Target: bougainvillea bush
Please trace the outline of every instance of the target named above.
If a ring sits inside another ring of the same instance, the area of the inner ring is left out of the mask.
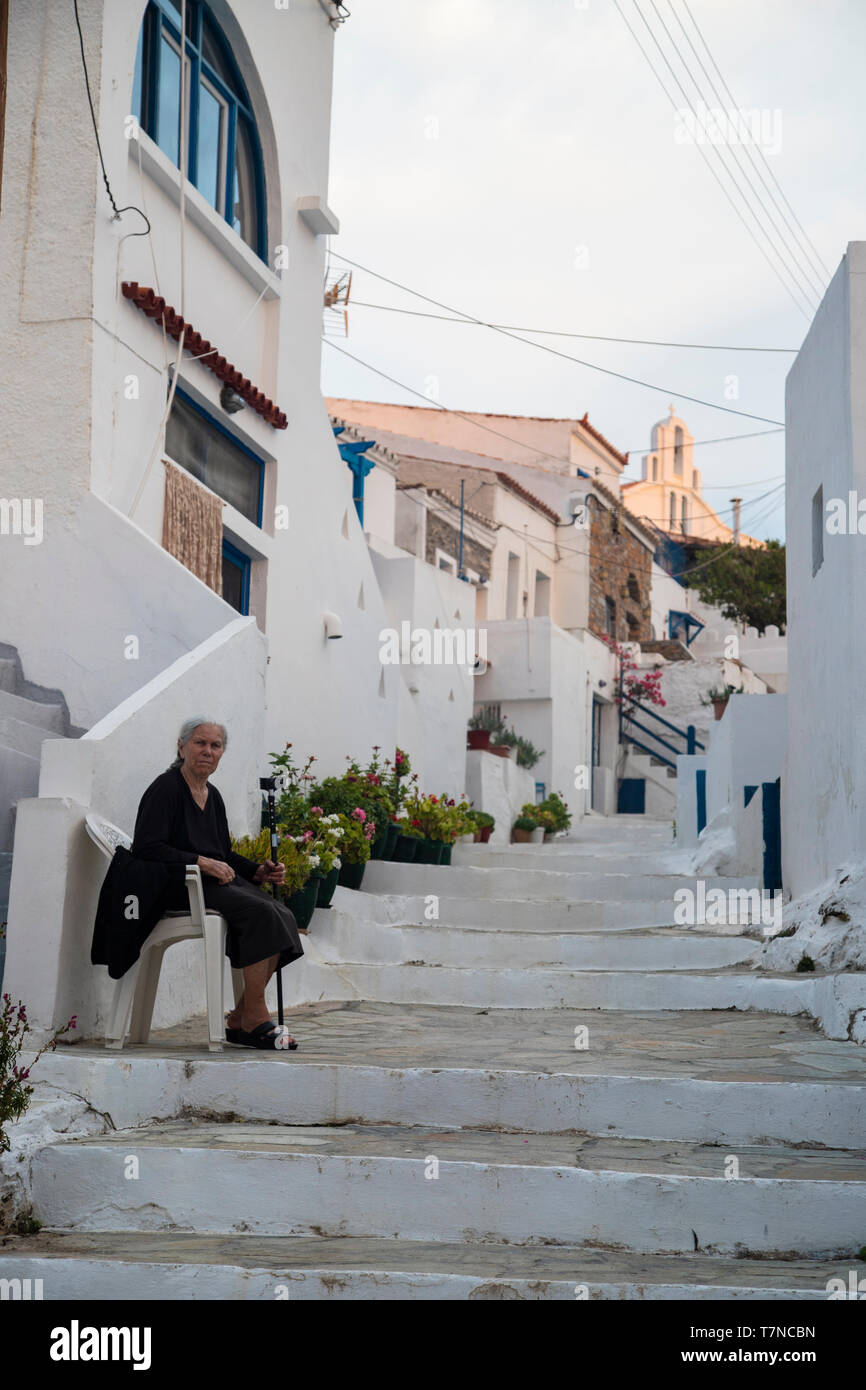
[[[16,1004],[8,993],[3,993],[0,1014],[0,1154],[8,1152],[11,1146],[7,1126],[22,1118],[28,1107],[34,1089],[29,1080],[32,1069],[47,1050],[53,1050],[58,1039],[77,1026],[77,1019],[75,1015],[48,1040],[25,1068],[22,1057],[27,1034],[32,1031],[27,1020],[26,1006],[20,1001]]]

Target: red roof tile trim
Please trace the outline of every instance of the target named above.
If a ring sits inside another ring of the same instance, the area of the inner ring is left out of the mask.
[[[577,423],[582,427],[592,436],[608,450],[610,454],[625,466],[627,466],[629,458],[629,453],[623,454],[614,447],[595,427],[591,425],[588,419],[588,411]]]
[[[169,305],[150,288],[141,286],[136,282],[123,282],[121,287],[124,297],[162,326],[171,337],[178,341],[185,328],[184,347],[221,381],[227,385],[251,407],[276,429],[287,429],[288,417],[268,398],[223,357],[218,355],[216,349]]]

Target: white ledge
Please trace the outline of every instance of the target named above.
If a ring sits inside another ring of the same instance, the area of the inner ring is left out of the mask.
[[[185,209],[190,221],[197,226],[235,269],[266,299],[280,298],[281,280],[245,243],[223,217],[222,218],[187,178],[185,190]],[[142,170],[179,206],[181,179],[181,172],[142,129],[137,135],[129,139],[130,158],[137,167],[140,152]]]
[[[297,210],[299,215],[311,231],[317,234],[339,234],[339,220],[326,204],[321,197],[312,195],[298,198],[297,203]]]

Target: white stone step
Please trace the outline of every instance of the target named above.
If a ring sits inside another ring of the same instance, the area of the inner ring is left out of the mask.
[[[762,947],[756,942],[739,937],[706,936],[668,929],[598,933],[564,934],[451,927],[434,923],[399,926],[368,921],[360,933],[356,916],[340,907],[314,918],[315,949],[330,962],[392,963],[421,962],[430,965],[477,969],[505,968],[529,970],[557,966],[575,970],[670,970],[716,968],[756,960]]]
[[[464,926],[495,931],[504,930],[548,933],[638,929],[673,926],[674,905],[672,897],[648,903],[643,900],[620,903],[597,901],[573,902],[557,900],[488,899],[434,895],[438,902],[440,925],[459,927]],[[419,924],[424,922],[431,895],[417,896],[403,894],[377,895],[338,888],[333,899],[334,907],[347,911],[359,922],[389,921],[396,925]],[[324,915],[316,913],[311,929],[315,932]],[[732,934],[741,933],[742,927],[732,926]]]
[[[147,1046],[127,1048],[121,1057],[81,1043],[46,1054],[39,1063],[41,1082],[83,1098],[117,1130],[184,1114],[229,1115],[253,1121],[334,1125],[355,1121],[537,1132],[577,1131],[634,1138],[680,1139],[729,1145],[804,1142],[840,1148],[866,1148],[866,1049],[823,1037],[807,1018],[729,1012],[635,1013],[488,1011],[432,1006],[355,1003],[308,1005],[286,1016],[300,1047],[291,1054],[268,1054],[237,1048],[210,1055],[204,1018],[155,1035]]]
[[[695,888],[695,878],[676,874],[637,875],[628,873],[563,872],[552,869],[508,867],[490,869],[468,866],[411,864],[374,860],[367,863],[361,891],[376,894],[419,894],[436,893],[482,900],[501,900],[590,902],[602,901],[608,906],[638,900],[650,902],[672,901],[677,888]],[[712,885],[725,891],[758,888],[758,879],[754,876],[745,877],[713,878]]]
[[[718,1147],[571,1136],[528,1136],[385,1126],[297,1127],[174,1124],[48,1146],[32,1159],[33,1215],[51,1229],[130,1231],[189,1230],[201,1233],[351,1236],[427,1241],[591,1244],[652,1253],[691,1252],[854,1257],[866,1222],[866,1166],[858,1154],[798,1147],[756,1146],[731,1156]],[[725,1179],[735,1158],[738,1177]],[[130,1177],[130,1156],[138,1162]]]
[[[288,1296],[293,1301],[495,1301],[513,1299],[540,1301],[594,1299],[661,1301],[752,1300],[826,1301],[831,1279],[848,1288],[866,1276],[866,1266],[858,1261],[752,1260],[695,1254],[664,1256],[566,1246],[529,1246],[318,1237],[205,1236],[185,1233],[41,1233],[28,1237],[7,1237],[0,1253],[0,1278],[40,1280],[43,1300],[271,1301]]]
[[[22,753],[32,758],[39,759],[43,742],[48,738],[59,738],[65,736],[58,730],[47,728],[43,724],[26,722],[8,715],[0,715],[0,760],[6,750]]]
[[[0,717],[4,716],[53,731],[58,735],[65,736],[67,731],[68,723],[66,712],[63,706],[57,703],[44,703],[17,695],[0,689]]]

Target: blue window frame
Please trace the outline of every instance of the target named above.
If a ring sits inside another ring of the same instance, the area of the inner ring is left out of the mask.
[[[251,562],[250,557],[224,538],[222,544],[222,598],[243,615],[249,615],[249,595]]]
[[[251,105],[230,49],[204,0],[187,0],[187,31],[185,41],[187,60],[188,160],[187,177],[261,259],[267,261],[264,172],[260,144]],[[171,0],[150,0],[142,25],[135,68],[132,109],[141,126],[177,166],[180,162],[180,90],[181,56],[180,7]]]
[[[189,394],[177,387],[166,429],[166,452],[175,463],[184,468],[256,525],[261,527],[265,468],[264,461],[226,429],[221,423],[198,405]]]

